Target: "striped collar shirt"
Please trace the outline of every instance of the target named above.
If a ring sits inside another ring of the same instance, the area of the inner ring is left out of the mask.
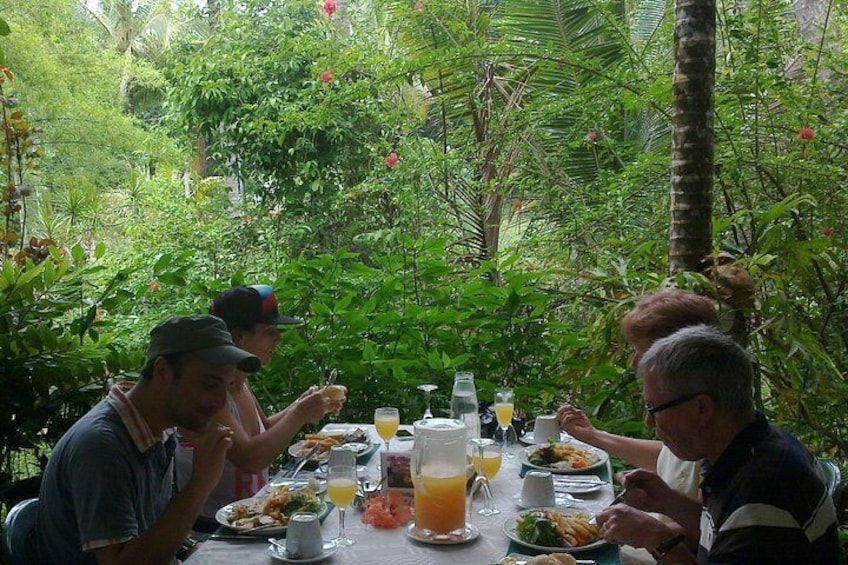
[[[120,383],[112,386],[107,397],[107,401],[118,413],[136,447],[143,454],[159,442],[166,442],[174,433],[174,429],[170,428],[166,430],[158,437],[151,431],[146,421],[123,391],[124,387]]]

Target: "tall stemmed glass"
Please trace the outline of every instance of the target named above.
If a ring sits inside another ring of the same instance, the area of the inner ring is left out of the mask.
[[[468,441],[474,446],[475,452],[471,457],[477,474],[472,489],[472,495],[478,490],[482,488],[485,500],[484,507],[478,510],[477,514],[488,517],[500,514],[499,510],[494,507],[490,483],[501,467],[501,451],[497,448],[492,449],[495,445],[495,441],[489,438],[473,438]]]
[[[498,388],[495,393],[495,411],[498,423],[503,435],[502,444],[503,456],[508,459],[515,458],[514,454],[507,451],[508,443],[508,431],[512,424],[512,420],[514,412],[514,391],[510,388]]]
[[[432,384],[420,384],[417,388],[425,392],[425,404],[426,408],[422,419],[430,419],[434,417],[431,411],[431,392],[437,390],[439,386]]]
[[[385,447],[386,451],[390,451],[390,441],[397,431],[400,423],[399,412],[397,408],[391,407],[380,407],[375,410],[374,419],[375,427],[378,434],[385,442]]]
[[[339,532],[338,537],[333,540],[334,544],[339,547],[354,545],[355,541],[345,535],[345,511],[353,503],[357,489],[357,484],[356,468],[351,466],[336,465],[329,468],[328,473],[327,494],[333,504],[336,505],[339,511]]]

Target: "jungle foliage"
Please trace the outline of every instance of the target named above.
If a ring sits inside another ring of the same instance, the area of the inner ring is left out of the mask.
[[[283,308],[308,322],[287,332],[275,359],[257,380],[266,406],[281,407],[335,367],[352,393],[343,418],[368,421],[371,409],[392,399],[407,421],[422,411],[418,383],[440,384],[434,408],[444,411],[454,371],[473,370],[484,398],[500,383],[515,386],[520,410],[533,415],[568,399],[585,407],[602,428],[643,435],[642,403],[617,322],[639,296],[668,283],[720,296],[728,331],[739,331],[759,363],[758,399],[768,415],[803,438],[816,452],[848,462],[845,371],[848,364],[847,176],[848,62],[837,39],[848,30],[845,10],[834,2],[801,27],[788,0],[719,3],[713,245],[753,277],[750,299],[736,302],[721,271],[668,275],[671,70],[671,6],[665,1],[447,0],[241,1],[155,12],[156,2],[139,2],[148,13],[170,18],[181,33],[147,51],[120,50],[101,24],[73,0],[0,1],[0,47],[6,58],[2,86],[5,139],[1,172],[4,212],[0,322],[3,326],[1,387],[16,393],[0,406],[26,436],[9,445],[0,466],[4,482],[30,472],[15,467],[15,452],[45,448],[105,387],[110,377],[137,371],[149,327],[171,314],[204,312],[213,295],[235,283],[274,283]]]

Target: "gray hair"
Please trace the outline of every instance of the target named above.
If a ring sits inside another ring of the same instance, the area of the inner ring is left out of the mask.
[[[747,352],[730,338],[712,326],[697,325],[682,329],[654,343],[639,362],[637,372],[641,379],[648,371],[655,375],[662,390],[679,395],[702,393],[711,397],[717,405],[731,412],[747,412],[753,410],[753,363]]]

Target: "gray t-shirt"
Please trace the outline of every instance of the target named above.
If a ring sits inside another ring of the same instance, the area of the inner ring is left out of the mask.
[[[164,444],[161,440],[142,452],[133,440],[120,413],[105,399],[71,427],[55,447],[46,469],[40,492],[39,513],[36,534],[41,563],[58,565],[96,563],[94,548],[127,541],[151,528],[170,502],[173,492],[173,453],[177,438],[171,436]]]

